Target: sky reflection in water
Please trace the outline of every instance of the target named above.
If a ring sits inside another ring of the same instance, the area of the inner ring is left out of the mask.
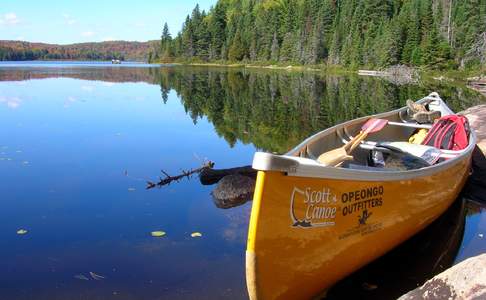
[[[226,212],[215,207],[210,196],[211,187],[202,187],[196,179],[183,181],[159,190],[144,191],[145,182],[142,178],[155,179],[161,168],[171,173],[200,165],[203,158],[217,159],[219,164],[249,164],[255,148],[250,145],[237,144],[232,148],[214,132],[212,125],[202,118],[196,125],[187,116],[175,93],[171,92],[165,105],[161,102],[160,87],[144,83],[111,83],[62,78],[0,83],[0,157],[1,197],[2,201],[0,239],[0,267],[3,271],[0,286],[1,297],[19,298],[37,295],[50,299],[54,296],[80,295],[105,297],[114,292],[120,297],[202,297],[226,296],[234,298],[244,297],[244,277],[243,252],[246,235],[247,212],[251,203]],[[89,277],[89,271],[105,276],[103,281],[86,281],[73,277],[82,273]],[[158,239],[149,236],[152,230],[165,230],[168,236]],[[192,231],[200,231],[204,237],[195,240],[189,236]],[[15,234],[20,227],[29,232],[22,237]]]

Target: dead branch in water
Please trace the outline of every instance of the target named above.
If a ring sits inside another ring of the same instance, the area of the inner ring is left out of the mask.
[[[150,189],[156,187],[161,187],[165,185],[167,185],[174,181],[178,182],[179,181],[185,177],[190,178],[193,174],[202,172],[202,171],[213,168],[214,164],[214,162],[210,161],[204,163],[201,167],[195,169],[191,169],[188,171],[182,170],[182,174],[181,174],[174,176],[169,175],[168,173],[163,170],[160,171],[165,175],[165,178],[163,178],[159,177],[159,181],[156,183],[147,180],[147,184],[146,189]]]
[[[249,165],[247,166],[237,167],[225,169],[206,169],[202,171],[199,175],[201,184],[206,185],[211,185],[219,182],[223,177],[231,175],[236,175],[234,174],[250,177],[255,179],[258,172]]]

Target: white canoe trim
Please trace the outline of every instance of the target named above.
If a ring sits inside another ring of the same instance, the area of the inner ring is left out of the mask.
[[[413,170],[395,171],[380,171],[360,170],[325,166],[312,159],[295,156],[295,154],[301,151],[307,145],[319,139],[321,136],[333,131],[344,128],[348,125],[364,121],[370,117],[380,118],[395,113],[399,113],[407,108],[401,108],[396,110],[372,116],[367,116],[336,125],[320,132],[308,138],[288,153],[284,155],[279,155],[261,152],[256,152],[254,156],[252,167],[257,170],[266,171],[276,171],[283,172],[290,176],[320,178],[347,180],[374,181],[386,181],[407,180],[424,176],[430,176],[434,174],[450,168],[463,161],[470,158],[473,151],[476,145],[476,136],[474,130],[471,130],[468,147],[460,151],[448,151],[447,154],[458,154],[445,161],[431,166]],[[443,115],[454,114],[440,98],[435,92],[417,102],[433,101],[429,105],[434,107],[435,110],[440,110]]]

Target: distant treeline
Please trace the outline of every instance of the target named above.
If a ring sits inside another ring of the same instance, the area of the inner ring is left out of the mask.
[[[66,45],[58,45],[38,43],[32,43],[17,41],[0,41],[0,61],[47,60],[109,60],[113,59],[124,60],[131,60],[146,61],[148,57],[148,53],[153,46],[153,42],[132,42],[118,41],[94,43],[86,43]]]
[[[166,24],[163,29],[160,45],[150,53],[149,60],[167,62],[179,60],[209,62],[213,61],[303,64],[332,64],[350,67],[381,67],[398,64],[439,68],[473,68],[486,63],[486,0],[219,0],[208,12],[202,11],[196,6],[191,15],[186,18],[182,31],[173,39]]]
[[[46,49],[20,49],[18,50],[10,48],[6,48],[0,47],[0,60],[5,61],[14,61],[37,60],[63,60],[61,59],[70,60],[74,59],[79,60],[109,60],[114,59],[125,60],[125,56],[117,52],[108,52],[102,53],[97,51],[89,50],[78,51],[73,53],[59,52],[50,51]]]

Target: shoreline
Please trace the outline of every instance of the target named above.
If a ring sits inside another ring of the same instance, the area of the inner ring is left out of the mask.
[[[225,68],[244,68],[253,69],[276,70],[299,72],[321,72],[337,74],[357,74],[363,76],[367,76],[358,72],[363,70],[361,69],[353,69],[347,68],[337,65],[328,66],[324,65],[289,65],[285,66],[276,64],[264,64],[230,63],[224,63],[210,62],[206,63],[200,62],[184,62],[162,63],[153,62],[152,64],[157,64],[161,66],[171,66],[175,65],[180,66],[210,67]],[[430,70],[418,68],[415,68],[421,78],[430,79],[438,81],[457,81],[467,83],[471,77],[486,77],[486,66],[480,70],[447,70],[443,71],[437,70]],[[386,72],[386,71],[375,69],[371,69],[368,71],[374,71],[379,73]]]
[[[483,85],[486,80],[486,65],[478,70],[448,70],[444,71],[419,68],[409,68],[416,71],[417,76],[410,77],[406,74],[395,74],[388,72],[388,69],[375,70],[346,68],[339,65],[292,65],[270,64],[261,63],[257,64],[245,63],[203,62],[154,62],[132,61],[122,61],[121,64],[113,64],[117,66],[125,64],[143,64],[164,67],[178,66],[197,67],[232,68],[237,68],[259,70],[274,70],[292,72],[299,72],[324,73],[336,75],[347,75],[370,76],[391,79],[399,79],[400,84],[415,83],[422,81],[430,81],[454,83],[462,84],[486,97],[486,90]],[[51,63],[101,63],[112,64],[111,61],[99,60],[79,60],[75,59],[67,60],[36,60],[0,61],[0,64],[5,63],[40,63],[44,62]],[[482,88],[478,88],[478,81]]]
[[[157,64],[161,66],[185,66],[206,67],[229,68],[243,68],[254,69],[277,70],[287,71],[302,72],[331,72],[335,74],[344,73],[353,74],[357,73],[357,70],[351,69],[347,69],[340,66],[335,66],[327,67],[316,65],[311,65],[307,66],[303,65],[288,65],[286,66],[274,64],[258,64],[236,63],[220,63],[212,62],[208,63],[192,62],[184,62],[162,63],[153,62],[150,64]]]

